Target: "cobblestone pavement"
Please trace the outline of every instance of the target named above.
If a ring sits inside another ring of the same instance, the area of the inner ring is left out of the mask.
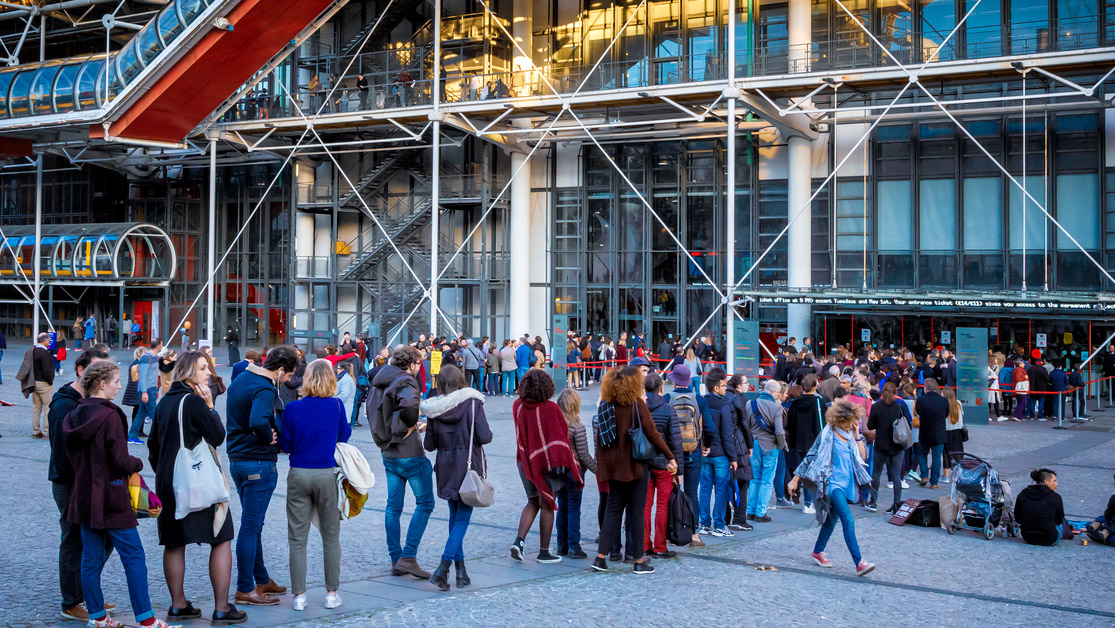
[[[937,625],[993,621],[1002,625],[1112,626],[1115,622],[1115,592],[1110,583],[1114,549],[1068,543],[1056,548],[1034,548],[1011,538],[985,541],[977,533],[890,526],[883,515],[854,507],[858,536],[864,555],[879,566],[868,578],[855,578],[839,531],[827,549],[837,568],[823,571],[808,561],[817,526],[798,510],[772,510],[774,521],[730,539],[710,539],[707,549],[683,549],[678,559],[652,561],[658,572],[646,578],[633,578],[629,566],[614,565],[611,574],[593,574],[585,561],[565,561],[557,565],[513,562],[507,553],[524,499],[514,460],[514,441],[509,398],[490,398],[486,406],[495,437],[488,449],[492,480],[498,489],[495,507],[476,511],[464,545],[474,586],[441,594],[427,583],[390,576],[381,515],[387,494],[381,463],[366,426],[356,429],[353,442],[366,453],[378,480],[363,515],[342,524],[342,608],[331,611],[321,609],[324,577],[318,536],[311,533],[309,557],[309,610],[295,614],[287,594],[278,608],[247,608],[250,625],[360,626],[377,625],[522,625],[527,621],[547,626],[576,624],[674,626],[685,622],[782,625],[821,621],[834,625]],[[60,626],[57,575],[57,515],[46,476],[49,445],[30,438],[31,401],[23,398],[13,377],[24,349],[15,346],[7,351],[0,397],[17,405],[0,409],[0,473],[6,480],[6,506],[0,515],[0,609],[0,625]],[[970,427],[968,450],[992,461],[1017,490],[1028,484],[1027,470],[1039,464],[1056,469],[1069,518],[1090,518],[1100,513],[1111,492],[1115,461],[1115,434],[1051,429],[1051,423],[1009,423]],[[264,552],[273,578],[289,583],[284,503],[286,460],[281,459],[279,484],[263,532]],[[140,521],[152,600],[158,613],[168,606],[154,522]],[[191,546],[187,552],[187,596],[209,614],[213,597],[206,578],[207,550]],[[447,507],[439,499],[417,558],[428,569],[437,564],[446,537]],[[594,550],[598,499],[591,476],[581,512],[586,551]],[[126,609],[129,599],[118,559],[107,564],[103,580],[106,597]],[[913,488],[905,496],[927,498],[944,494],[948,485],[938,491]],[[531,557],[539,542],[533,532],[526,543]],[[595,388],[584,394],[586,408],[595,402]],[[146,459],[146,447],[133,446],[133,453]],[[889,506],[890,492],[882,491],[881,504]],[[240,508],[233,500],[232,513],[238,523]],[[72,380],[68,371],[58,384]]]

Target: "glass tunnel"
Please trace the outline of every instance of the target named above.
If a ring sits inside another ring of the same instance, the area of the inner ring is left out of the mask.
[[[151,284],[168,282],[174,275],[177,263],[176,251],[168,234],[157,226],[145,223],[109,223],[90,225],[44,225],[41,243],[40,264],[41,277],[48,283],[53,280],[71,283],[99,283]],[[0,239],[0,282],[23,281],[32,277],[34,270],[35,235],[33,226],[14,226],[2,228],[4,237]]]
[[[52,60],[41,63],[29,63],[0,70],[0,119],[66,113],[100,108],[140,74],[159,54],[165,50],[210,6],[222,0],[172,0],[120,50],[109,55],[101,54]],[[106,77],[110,71],[111,79],[106,87]]]

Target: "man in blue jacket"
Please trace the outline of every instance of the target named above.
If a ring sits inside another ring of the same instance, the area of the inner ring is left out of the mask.
[[[251,605],[277,605],[279,600],[267,594],[285,592],[287,588],[276,584],[269,576],[263,558],[261,535],[268,506],[277,484],[278,433],[281,428],[275,417],[278,387],[286,382],[299,363],[294,347],[281,345],[269,349],[263,367],[252,364],[229,385],[227,396],[227,451],[230,473],[235,483],[242,510],[236,548],[237,574],[235,603]]]
[[[515,353],[516,365],[516,386],[523,378],[530,367],[533,357],[533,353],[532,344],[529,336],[524,335]]]
[[[725,520],[728,483],[737,466],[731,407],[726,397],[727,387],[727,376],[722,368],[714,368],[705,375],[705,383],[708,393],[705,397],[709,412],[703,423],[704,458],[702,462],[699,493],[700,526],[697,533],[721,537],[734,537]],[[714,488],[716,506],[712,509],[712,495]]]

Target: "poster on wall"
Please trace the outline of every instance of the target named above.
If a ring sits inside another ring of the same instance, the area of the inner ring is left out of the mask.
[[[957,334],[956,358],[957,364],[957,399],[963,405],[965,422],[975,424],[987,424],[989,420],[987,401],[987,375],[988,333],[986,328],[971,328],[961,327],[956,330]]]
[[[760,363],[759,326],[758,321],[741,320],[736,317],[733,321],[734,329],[734,367],[733,374],[740,374],[752,377],[759,375]]]
[[[160,311],[160,302],[156,300],[151,302],[151,307],[149,325],[149,338],[153,339],[154,338],[160,337],[160,322],[161,318]]]
[[[940,331],[940,344],[947,345],[952,344],[952,331]]]
[[[868,328],[862,328],[861,331],[861,341],[866,343],[871,341],[871,330]]]
[[[1036,347],[1040,348],[1047,348],[1047,335],[1043,333],[1035,334]]]
[[[554,381],[556,391],[559,392],[566,387],[567,379],[567,354],[558,348],[555,342],[555,349],[551,351],[551,355],[553,367],[552,377]],[[553,318],[553,323],[552,338],[557,339],[563,339],[567,337],[569,316],[564,314],[555,314]]]

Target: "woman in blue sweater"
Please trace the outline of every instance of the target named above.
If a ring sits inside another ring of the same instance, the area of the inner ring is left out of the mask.
[[[300,611],[306,608],[306,544],[312,515],[315,510],[319,513],[327,594],[325,600],[325,608],[337,608],[342,604],[338,591],[340,575],[340,519],[335,473],[335,449],[338,442],[347,442],[352,433],[342,402],[335,398],[337,383],[331,362],[319,358],[307,366],[301,390],[302,399],[286,404],[279,442],[282,451],[289,454],[290,467],[287,483],[287,513],[291,579],[294,596],[293,609]]]

